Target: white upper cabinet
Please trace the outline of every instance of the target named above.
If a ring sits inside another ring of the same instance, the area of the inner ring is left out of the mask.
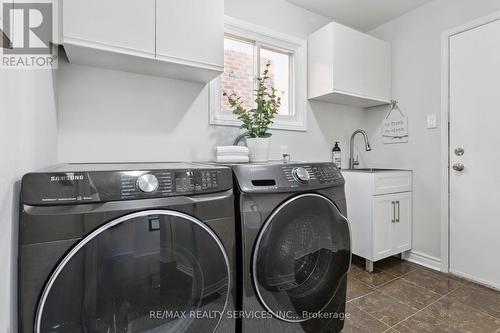
[[[160,58],[178,58],[200,63],[200,66],[205,66],[219,68],[224,67],[224,0],[157,0],[156,14],[157,22],[157,56]]]
[[[308,73],[309,99],[356,106],[368,107],[390,103],[391,95],[391,53],[390,44],[366,34],[336,23],[330,23],[311,35],[308,40],[308,54],[309,69]]]
[[[359,94],[364,91],[365,77],[365,36],[354,30],[338,24],[334,30],[333,37],[334,44],[333,51],[332,65],[325,74],[332,75],[332,87],[341,92]],[[330,92],[327,89],[326,93]]]
[[[155,0],[72,0],[64,0],[64,42],[75,42],[99,44],[103,47],[120,51],[134,53],[144,53],[155,56]]]
[[[118,0],[64,0],[63,7],[63,44],[70,63],[74,63],[179,79],[207,83],[223,72],[224,5],[223,0]]]
[[[386,42],[368,35],[365,35],[365,50],[364,55],[365,67],[364,93],[366,97],[387,102],[391,100],[391,48],[390,44]]]

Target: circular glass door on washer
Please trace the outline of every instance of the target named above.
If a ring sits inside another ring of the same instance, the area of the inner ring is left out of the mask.
[[[217,315],[224,311],[229,288],[229,278],[228,264],[220,244],[207,230],[190,218],[165,213],[148,216],[141,215],[121,218],[117,223],[108,224],[109,228],[89,237],[89,242],[83,241],[67,256],[49,281],[40,301],[36,323],[38,332],[213,332],[218,324]],[[198,317],[190,311],[206,311],[208,315]],[[205,260],[201,260],[206,253],[214,254]]]
[[[346,220],[332,202],[324,196],[313,194],[304,194],[293,198],[277,208],[260,231],[256,242],[252,260],[253,283],[258,299],[263,306],[276,319],[263,321],[245,320],[246,332],[252,332],[257,328],[278,332],[285,328],[287,333],[294,332],[337,332],[337,328],[341,327],[344,317],[346,273],[350,262],[350,246],[349,227]],[[252,302],[252,298],[247,298],[247,302]]]
[[[19,333],[234,333],[237,320],[226,315],[236,307],[235,262],[234,199],[231,170],[227,168],[185,164],[164,163],[156,164],[65,165],[46,172],[25,174],[22,182],[19,233],[19,295],[18,299]]]
[[[285,164],[271,163],[267,165],[233,167],[237,183],[235,187],[240,226],[243,260],[241,275],[243,282],[241,307],[243,311],[241,325],[243,333],[263,332],[284,333],[337,333],[343,330],[345,315],[347,277],[351,256],[351,244],[349,223],[347,219],[343,177],[332,163],[309,163],[291,162]]]

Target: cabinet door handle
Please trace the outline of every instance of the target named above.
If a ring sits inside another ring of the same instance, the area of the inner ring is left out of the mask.
[[[391,202],[392,207],[391,222],[394,223],[396,222],[396,202],[394,201]]]
[[[398,222],[399,224],[400,220],[400,201],[396,201],[397,207],[397,213],[396,222]]]

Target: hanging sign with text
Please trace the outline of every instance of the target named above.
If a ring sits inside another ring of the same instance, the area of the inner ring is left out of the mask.
[[[407,143],[409,139],[408,130],[408,118],[398,109],[397,102],[393,101],[389,112],[387,116],[383,121],[382,128],[382,135],[384,144],[403,143]]]

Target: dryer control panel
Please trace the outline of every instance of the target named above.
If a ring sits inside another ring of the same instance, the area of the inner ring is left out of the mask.
[[[97,166],[90,170],[79,171],[71,169],[55,170],[51,172],[31,173],[24,176],[22,183],[22,197],[23,203],[33,205],[73,204],[155,198],[183,195],[192,195],[224,191],[232,188],[232,176],[230,168],[218,167],[204,167],[193,165],[178,165],[174,169],[170,164],[162,165],[172,167],[168,169],[159,168],[155,165],[134,170],[99,170]]]
[[[240,188],[243,192],[253,192],[257,193],[266,192],[291,192],[299,190],[304,191],[344,185],[344,180],[341,173],[333,163],[272,163],[268,164],[254,164],[233,166],[234,172]]]

